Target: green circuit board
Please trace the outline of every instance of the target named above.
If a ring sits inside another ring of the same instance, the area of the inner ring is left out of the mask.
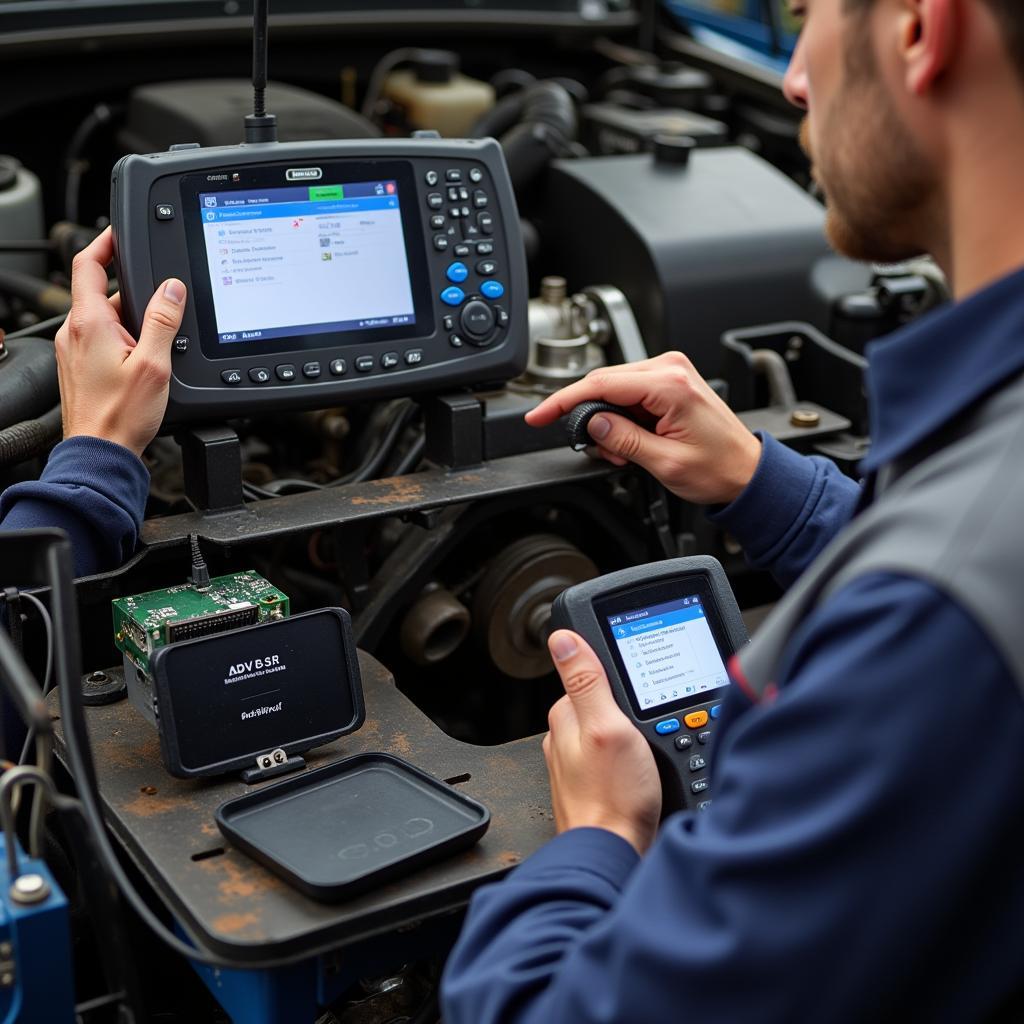
[[[150,656],[156,649],[179,641],[188,640],[287,616],[290,610],[290,599],[257,572],[247,571],[212,578],[208,588],[199,591],[191,582],[117,599],[111,602],[115,645],[130,657],[137,667],[148,673]]]

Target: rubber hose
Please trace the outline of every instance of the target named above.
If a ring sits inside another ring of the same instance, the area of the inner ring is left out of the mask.
[[[4,342],[9,355],[0,364],[0,429],[39,417],[59,402],[59,389],[54,345],[52,341],[33,338],[9,338]]]
[[[19,423],[0,431],[0,467],[15,465],[46,453],[60,439],[62,432],[62,407],[58,405],[37,419],[29,420]]]
[[[46,317],[65,314],[71,309],[72,299],[70,291],[37,277],[16,271],[0,268],[0,293],[15,296]]]
[[[520,123],[502,136],[501,141],[514,190],[518,194],[531,184],[559,151],[567,148],[577,137],[578,123],[575,105],[571,96],[563,86],[553,82],[541,82],[526,91]]]

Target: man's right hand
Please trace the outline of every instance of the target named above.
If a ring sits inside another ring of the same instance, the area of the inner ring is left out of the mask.
[[[185,285],[177,279],[168,280],[159,287],[149,303],[137,343],[121,323],[119,297],[108,298],[106,268],[113,260],[113,238],[109,228],[75,257],[72,275],[73,307],[55,339],[65,438],[80,435],[94,436],[117,443],[140,455],[156,434],[166,409],[171,369],[171,347],[181,325],[186,295]]]
[[[652,420],[651,431],[619,415],[600,413],[590,421],[588,429],[599,455],[617,465],[635,463],[650,472],[663,486],[684,500],[702,505],[727,504],[736,499],[753,477],[761,456],[761,444],[702,378],[685,355],[674,351],[642,362],[599,369],[546,399],[525,417],[529,425],[545,427],[587,400],[600,400],[636,410],[639,418]]]

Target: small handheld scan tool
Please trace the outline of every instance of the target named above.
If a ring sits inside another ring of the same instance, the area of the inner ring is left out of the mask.
[[[607,673],[616,701],[652,745],[662,780],[665,810],[704,809],[711,801],[709,774],[709,746],[715,732],[729,678],[725,662],[749,640],[728,580],[719,562],[709,557],[690,557],[631,568],[574,586],[557,597],[552,610],[551,627],[571,629],[583,637],[595,651]]]

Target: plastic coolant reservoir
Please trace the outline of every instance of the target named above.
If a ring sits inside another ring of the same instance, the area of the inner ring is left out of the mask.
[[[40,181],[32,172],[25,168],[15,158],[0,155],[0,241],[22,241],[41,240],[45,238],[44,216]],[[0,269],[13,270],[41,277],[46,271],[46,260],[44,255],[33,253],[0,253]]]
[[[454,60],[425,60],[413,62],[413,67],[392,72],[387,76],[382,91],[384,96],[403,111],[405,120],[410,129],[432,129],[447,137],[455,138],[467,136],[476,119],[494,105],[496,95],[490,85],[459,73]],[[444,52],[438,51],[438,59]]]

